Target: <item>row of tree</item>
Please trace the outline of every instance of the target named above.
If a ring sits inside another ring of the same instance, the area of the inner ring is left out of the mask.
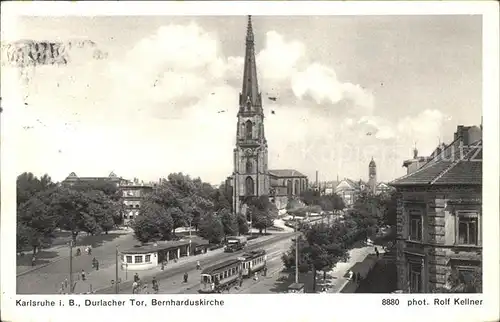
[[[122,205],[117,187],[111,183],[101,182],[95,182],[91,183],[81,182],[69,187],[62,186],[54,183],[47,174],[39,178],[30,173],[24,173],[17,177],[17,251],[22,251],[31,248],[35,254],[39,248],[49,246],[55,236],[54,232],[58,229],[70,231],[74,241],[80,232],[86,232],[93,235],[102,233],[106,233],[122,220],[121,211]]]
[[[223,184],[216,188],[198,178],[194,179],[181,173],[175,173],[169,175],[167,180],[162,181],[158,187],[143,201],[140,214],[134,221],[132,225],[137,239],[144,243],[151,241],[176,239],[175,230],[181,227],[193,227],[197,234],[207,239],[212,243],[219,243],[227,236],[247,233],[249,229],[247,222],[251,221],[253,226],[262,232],[274,224],[274,219],[277,215],[277,210],[265,195],[259,198],[249,198],[245,201],[248,206],[247,214],[235,213],[231,210],[230,193]]]
[[[298,229],[301,233],[297,242],[299,250],[299,271],[303,273],[312,272],[314,281],[313,288],[314,292],[317,271],[323,271],[324,274],[335,267],[338,262],[348,260],[349,252],[353,245],[373,234],[379,226],[395,224],[396,198],[392,195],[374,195],[364,191],[358,197],[354,206],[344,213],[343,219],[333,220],[329,226],[323,223],[317,224],[304,224]],[[294,215],[309,211],[312,206],[318,206],[324,211],[332,211],[344,209],[345,205],[341,197],[335,194],[331,195],[322,195],[317,191],[308,190],[301,195],[302,206],[294,205],[289,207]],[[289,251],[281,257],[285,267],[290,268],[295,266],[296,244],[290,247]]]

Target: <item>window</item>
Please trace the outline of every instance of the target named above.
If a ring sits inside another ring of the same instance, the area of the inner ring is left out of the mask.
[[[126,259],[127,263],[132,263],[132,256],[126,256]]]
[[[253,196],[254,194],[254,181],[251,177],[247,177],[245,181],[246,191],[246,195],[249,196]]]
[[[409,213],[409,217],[410,236],[410,240],[418,241],[422,241],[422,212],[419,210],[410,210]]]
[[[142,263],[143,261],[143,256],[141,255],[137,256],[135,256],[135,263]]]
[[[290,180],[288,180],[286,186],[287,184],[287,193],[288,195],[292,195],[293,194],[293,190],[292,181]]]
[[[294,195],[300,195],[299,181],[297,180],[296,179],[294,184],[295,186],[294,192]]]
[[[150,263],[151,261],[151,255],[145,255],[145,262]]]
[[[409,279],[410,293],[420,293],[423,291],[422,288],[422,264],[420,263],[414,262],[410,262],[409,265]]]
[[[252,161],[251,159],[247,159],[246,164],[246,173],[250,173],[249,174],[253,172],[253,168]]]
[[[253,125],[251,121],[249,119],[245,124],[245,138],[248,140],[252,139]]]
[[[458,218],[458,244],[467,245],[478,245],[478,237],[479,233],[478,228],[478,217],[477,213],[473,213],[459,212],[457,216]]]

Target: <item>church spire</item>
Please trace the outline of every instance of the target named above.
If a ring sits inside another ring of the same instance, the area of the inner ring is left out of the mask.
[[[240,108],[245,109],[251,109],[255,111],[261,111],[261,99],[258,87],[257,72],[255,55],[254,38],[251,16],[248,16],[248,21],[246,39],[246,46],[243,79],[242,91],[240,95]]]

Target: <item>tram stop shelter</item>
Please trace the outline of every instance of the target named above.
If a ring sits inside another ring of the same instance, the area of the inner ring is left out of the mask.
[[[154,243],[150,243],[142,245],[138,245],[130,249],[121,251],[121,266],[122,270],[145,270],[153,268],[157,266],[163,262],[167,263],[170,261],[178,259],[182,257],[192,256],[208,252],[207,251],[209,243],[208,241],[198,237],[197,237],[175,241],[159,241]]]
[[[292,283],[288,288],[288,293],[304,293],[304,284],[302,283]]]

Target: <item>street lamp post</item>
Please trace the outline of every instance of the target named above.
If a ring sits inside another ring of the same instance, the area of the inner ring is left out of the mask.
[[[73,290],[73,277],[72,273],[73,269],[73,262],[72,264],[73,258],[72,254],[73,244],[73,240],[70,240],[69,247],[69,285],[70,289],[69,290],[69,294],[72,294]]]
[[[115,260],[115,294],[119,294],[118,276],[118,258],[119,254],[118,250],[118,246],[116,247]]]
[[[299,245],[298,240],[298,236],[299,235],[295,234],[295,283],[299,284],[299,267],[298,269],[299,261],[298,259],[299,255],[299,251],[298,249]],[[294,221],[294,232],[296,233],[298,230],[298,221],[295,220],[295,212],[293,217]]]

